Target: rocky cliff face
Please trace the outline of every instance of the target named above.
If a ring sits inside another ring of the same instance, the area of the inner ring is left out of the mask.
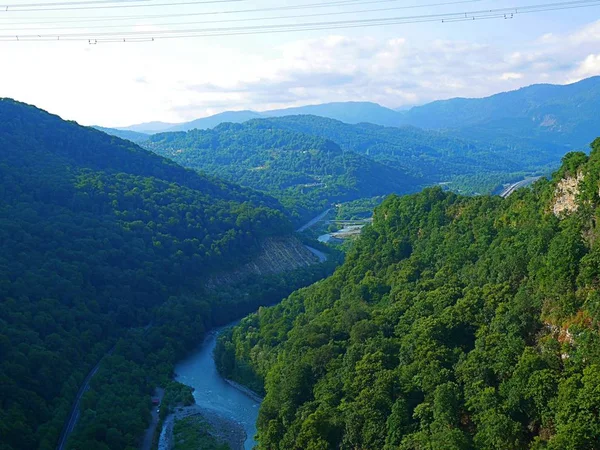
[[[558,184],[555,191],[555,199],[553,207],[553,213],[558,217],[562,217],[578,210],[577,197],[579,193],[579,185],[584,176],[580,171],[575,178],[574,176],[567,177],[561,180]]]
[[[208,287],[213,288],[223,285],[236,283],[241,281],[250,275],[267,275],[281,273],[308,266],[319,262],[319,257],[314,254],[307,248],[295,237],[289,236],[290,237],[269,238],[263,241],[260,252],[252,261],[230,271],[222,272],[213,276],[209,281]]]

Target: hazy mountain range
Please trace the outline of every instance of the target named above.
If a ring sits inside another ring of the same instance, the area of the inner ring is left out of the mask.
[[[439,130],[466,138],[485,142],[492,141],[497,142],[515,137],[532,139],[537,144],[557,144],[573,147],[585,146],[594,138],[600,126],[600,117],[594,113],[594,108],[600,101],[600,77],[593,77],[568,85],[539,84],[478,99],[457,98],[438,101],[404,110],[393,110],[374,103],[356,102],[328,103],[260,112],[248,111],[229,111],[179,124],[158,122],[143,123],[121,128],[117,130],[150,134],[173,131],[187,131],[193,129],[209,129],[225,122],[240,123],[253,119],[309,114],[338,120],[349,124],[368,123],[390,127],[413,126],[421,128]],[[132,136],[132,140],[141,139],[141,136]]]

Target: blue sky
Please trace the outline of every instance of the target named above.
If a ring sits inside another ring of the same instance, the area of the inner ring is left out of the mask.
[[[374,101],[389,107],[403,107],[456,96],[483,96],[539,82],[567,83],[600,73],[600,6],[531,14],[517,14],[514,18],[443,23],[398,24],[364,28],[334,29],[250,35],[160,39],[164,31],[331,21],[356,20],[454,13],[550,3],[544,0],[484,0],[415,8],[410,6],[447,2],[443,0],[240,0],[213,4],[171,5],[182,0],[144,0],[144,6],[164,2],[168,6],[121,7],[133,3],[107,4],[120,7],[88,10],[30,11],[51,8],[18,6],[34,3],[30,0],[18,0],[0,14],[0,50],[4,67],[0,72],[0,96],[25,101],[81,123],[120,126],[152,120],[175,122],[189,120],[227,110],[266,109],[334,101]],[[26,42],[4,41],[1,36],[44,34],[62,36],[63,41]],[[121,37],[156,37],[153,42],[131,42],[88,44],[85,39]],[[307,6],[286,11],[232,12],[284,6]],[[269,18],[294,15],[312,16],[293,19]],[[82,41],[65,42],[70,36]],[[139,16],[163,16],[143,19]]]

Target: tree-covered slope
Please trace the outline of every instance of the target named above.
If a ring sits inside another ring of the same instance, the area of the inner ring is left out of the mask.
[[[460,132],[464,136],[468,136],[485,141],[496,140],[498,135],[515,138],[527,137],[551,144],[565,145],[573,147],[583,147],[595,137],[600,126],[600,119],[597,113],[597,106],[600,101],[600,77],[593,77],[568,85],[551,85],[547,84],[533,85],[514,91],[502,93],[479,99],[469,99],[461,98],[439,101],[413,108],[405,113],[399,123],[408,124],[423,128],[442,129]]]
[[[291,130],[325,138],[337,143],[342,149],[366,155],[373,159],[395,166],[406,167],[413,175],[422,177],[429,182],[445,180],[455,174],[471,174],[504,168],[516,171],[519,167],[517,162],[509,161],[487,149],[481,148],[471,142],[446,136],[439,133],[410,127],[397,128],[380,126],[366,123],[354,125],[331,119],[307,115],[299,115],[264,120],[274,128]]]
[[[212,130],[195,130],[185,133],[165,133],[151,136],[143,145],[148,149],[188,167],[206,172],[271,194],[281,200],[284,205],[295,209],[302,215],[321,210],[332,202],[386,194],[394,192],[402,193],[416,190],[418,183],[417,178],[407,175],[404,170],[383,165],[357,153],[342,150],[332,142],[320,137],[274,128],[269,121],[256,120],[241,124],[223,124]]]
[[[594,142],[591,155],[570,153],[552,180],[541,180],[531,189],[521,189],[506,199],[485,196],[467,198],[433,188],[411,196],[390,196],[375,212],[373,225],[365,229],[342,265],[331,278],[297,292],[277,306],[249,316],[218,344],[217,360],[222,373],[267,391],[258,422],[260,449],[537,449],[597,449],[600,441],[600,262],[600,195],[600,139]]]
[[[91,127],[94,128],[105,133],[124,139],[131,141],[135,143],[139,143],[144,141],[148,139],[148,134],[129,130],[124,130],[111,128],[107,128],[96,126]]]
[[[117,381],[126,396],[102,398],[92,392],[86,399],[85,407],[94,413],[79,441],[79,448],[131,448],[146,424],[149,396],[158,372],[168,375],[176,356],[199,341],[206,326],[231,320],[241,310],[253,310],[255,300],[241,295],[219,300],[218,306],[202,288],[208,278],[218,270],[242,264],[259,251],[262,238],[289,234],[291,226],[274,199],[233,185],[207,178],[118,138],[62,120],[36,108],[3,98],[0,102],[0,310],[0,447],[4,450],[53,449],[80,382],[107,350],[130,330],[146,328],[144,342],[133,351],[126,343],[117,348],[114,357],[127,362],[120,365],[114,362],[105,380]],[[155,362],[153,372],[143,365],[145,356]],[[123,348],[131,354],[123,360]],[[174,332],[173,319],[179,323]]]
[[[483,193],[492,191],[495,186],[523,173],[546,173],[559,165],[560,159],[566,151],[564,146],[538,142],[528,137],[508,137],[496,136],[494,142],[477,141],[478,136],[465,134],[464,138],[436,131],[419,129],[410,126],[398,127],[386,127],[365,123],[353,125],[330,119],[314,116],[291,116],[267,120],[275,128],[301,132],[329,139],[337,143],[343,149],[359,153],[388,166],[406,169],[410,174],[421,179],[426,184],[449,182],[451,188],[469,193],[478,192]]]

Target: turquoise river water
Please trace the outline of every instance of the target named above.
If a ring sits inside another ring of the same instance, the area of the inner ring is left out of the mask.
[[[209,410],[226,419],[234,421],[242,425],[246,432],[247,438],[245,442],[245,449],[250,450],[257,444],[253,439],[256,433],[256,423],[260,403],[254,400],[244,393],[226,382],[217,371],[213,357],[213,352],[215,347],[218,334],[222,329],[210,332],[203,344],[199,349],[177,365],[175,369],[176,380],[195,389],[194,394],[196,402],[200,407]]]

